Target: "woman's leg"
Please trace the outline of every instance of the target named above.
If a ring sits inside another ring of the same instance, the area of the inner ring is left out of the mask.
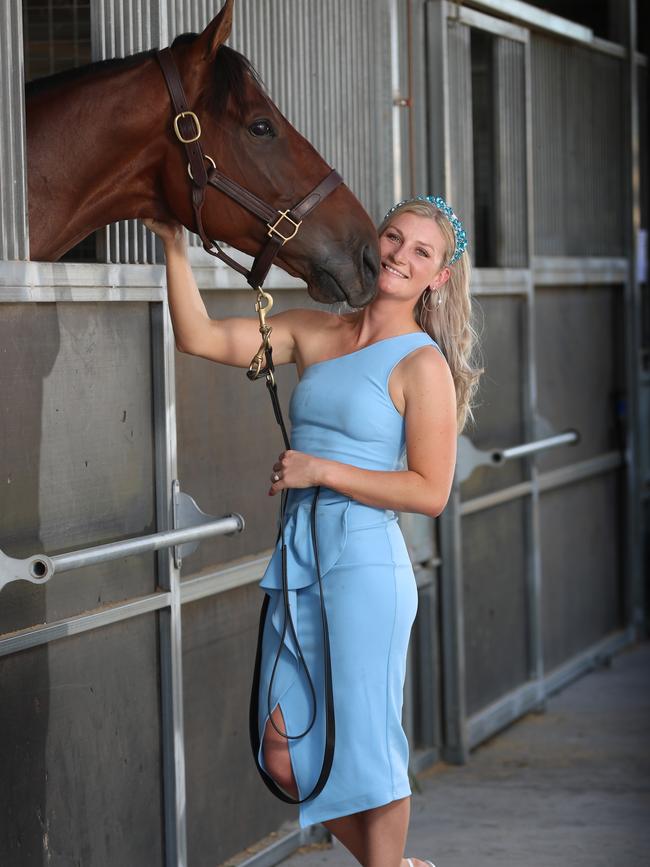
[[[338,817],[333,819],[321,822],[348,850],[361,865],[366,865],[366,838],[364,826],[364,822],[359,813],[355,813],[347,816]]]
[[[294,797],[299,797],[291,765],[287,739],[277,733],[269,720],[267,720],[263,743],[263,754],[265,767],[269,773],[283,789]],[[328,829],[350,852],[361,864],[365,864],[365,834],[364,823],[359,813],[322,822]],[[286,733],[286,727],[279,703],[272,713],[272,719],[280,730]]]
[[[363,867],[403,867],[406,863],[403,858],[410,815],[410,795],[378,807],[329,820],[322,823],[350,852]],[[291,764],[287,739],[276,732],[271,723],[267,721],[264,734],[263,747],[264,764],[268,772],[284,790],[296,799],[299,795]],[[275,725],[286,734],[286,727],[279,703],[271,714]],[[419,867],[423,862],[413,859],[415,867]]]
[[[273,727],[270,720],[267,720],[263,741],[263,752],[264,764],[268,772],[280,786],[290,795],[295,798],[299,797],[298,791],[291,764],[288,743],[287,739],[279,734]],[[279,703],[272,713],[272,718],[278,729],[286,734],[286,727]]]
[[[410,795],[379,807],[363,811],[358,814],[362,819],[365,842],[365,856],[364,867],[401,867],[407,835],[410,815]]]
[[[374,867],[378,862],[369,860],[373,857],[366,855],[370,848],[381,849],[384,845],[384,835],[395,832],[394,823],[395,816],[389,815],[387,824],[373,809],[326,821],[322,823],[350,852],[363,867]],[[407,815],[397,816],[397,834],[404,836],[402,824],[405,820],[407,828],[410,812],[410,797],[391,804],[402,804],[397,810],[398,814],[402,812]],[[412,857],[413,867],[428,867],[425,861]],[[402,867],[408,867],[407,860],[401,855],[399,863]],[[384,859],[379,862],[383,866],[388,862]],[[408,805],[403,805],[403,801],[408,801]],[[391,846],[390,842],[386,848],[390,850]],[[394,857],[389,852],[388,857]],[[385,810],[385,807],[377,809]]]

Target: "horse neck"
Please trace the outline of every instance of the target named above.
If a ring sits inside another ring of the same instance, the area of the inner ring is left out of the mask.
[[[148,57],[136,66],[91,72],[86,77],[43,91],[27,101],[27,128],[30,240],[32,258],[55,259],[92,231],[117,220],[141,216],[144,207],[155,199],[156,166],[162,161],[169,137],[164,134],[170,111],[166,88],[156,61]]]

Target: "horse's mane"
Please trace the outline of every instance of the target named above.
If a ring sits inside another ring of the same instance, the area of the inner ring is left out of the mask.
[[[230,47],[224,45],[219,48],[213,68],[213,90],[210,96],[212,109],[219,115],[225,108],[228,96],[232,94],[234,103],[241,109],[245,107],[246,76],[250,76],[263,92],[264,85],[259,75],[246,57]],[[112,58],[61,71],[52,75],[35,79],[26,83],[26,96],[35,96],[48,91],[60,85],[82,80],[87,76],[97,72],[109,71],[113,69],[128,69],[154,56],[154,50],[150,49],[122,58]],[[174,39],[172,46],[193,42],[199,35],[195,33],[184,33]]]

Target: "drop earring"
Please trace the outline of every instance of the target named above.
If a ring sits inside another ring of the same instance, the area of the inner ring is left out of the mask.
[[[442,302],[442,297],[440,291],[436,286],[435,290],[437,294],[437,297],[434,303],[434,308],[429,307],[427,302],[433,293],[430,287],[426,287],[428,288],[424,291],[429,293],[424,298],[423,296],[422,307],[428,312],[432,313],[437,311],[440,306]]]

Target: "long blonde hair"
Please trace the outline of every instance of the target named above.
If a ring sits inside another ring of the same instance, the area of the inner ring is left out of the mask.
[[[432,308],[430,293],[423,290],[414,308],[414,321],[438,343],[450,367],[456,392],[457,422],[458,435],[462,432],[468,421],[475,423],[473,399],[478,389],[480,377],[485,371],[484,367],[473,367],[475,356],[480,355],[479,336],[474,326],[475,306],[472,301],[470,290],[471,263],[466,249],[454,264],[450,266],[450,277],[440,290],[443,300],[437,309]],[[444,263],[449,262],[455,251],[455,237],[453,229],[447,217],[432,203],[420,200],[407,202],[392,212],[383,220],[378,229],[380,236],[390,221],[400,213],[410,213],[435,219],[446,240]]]

